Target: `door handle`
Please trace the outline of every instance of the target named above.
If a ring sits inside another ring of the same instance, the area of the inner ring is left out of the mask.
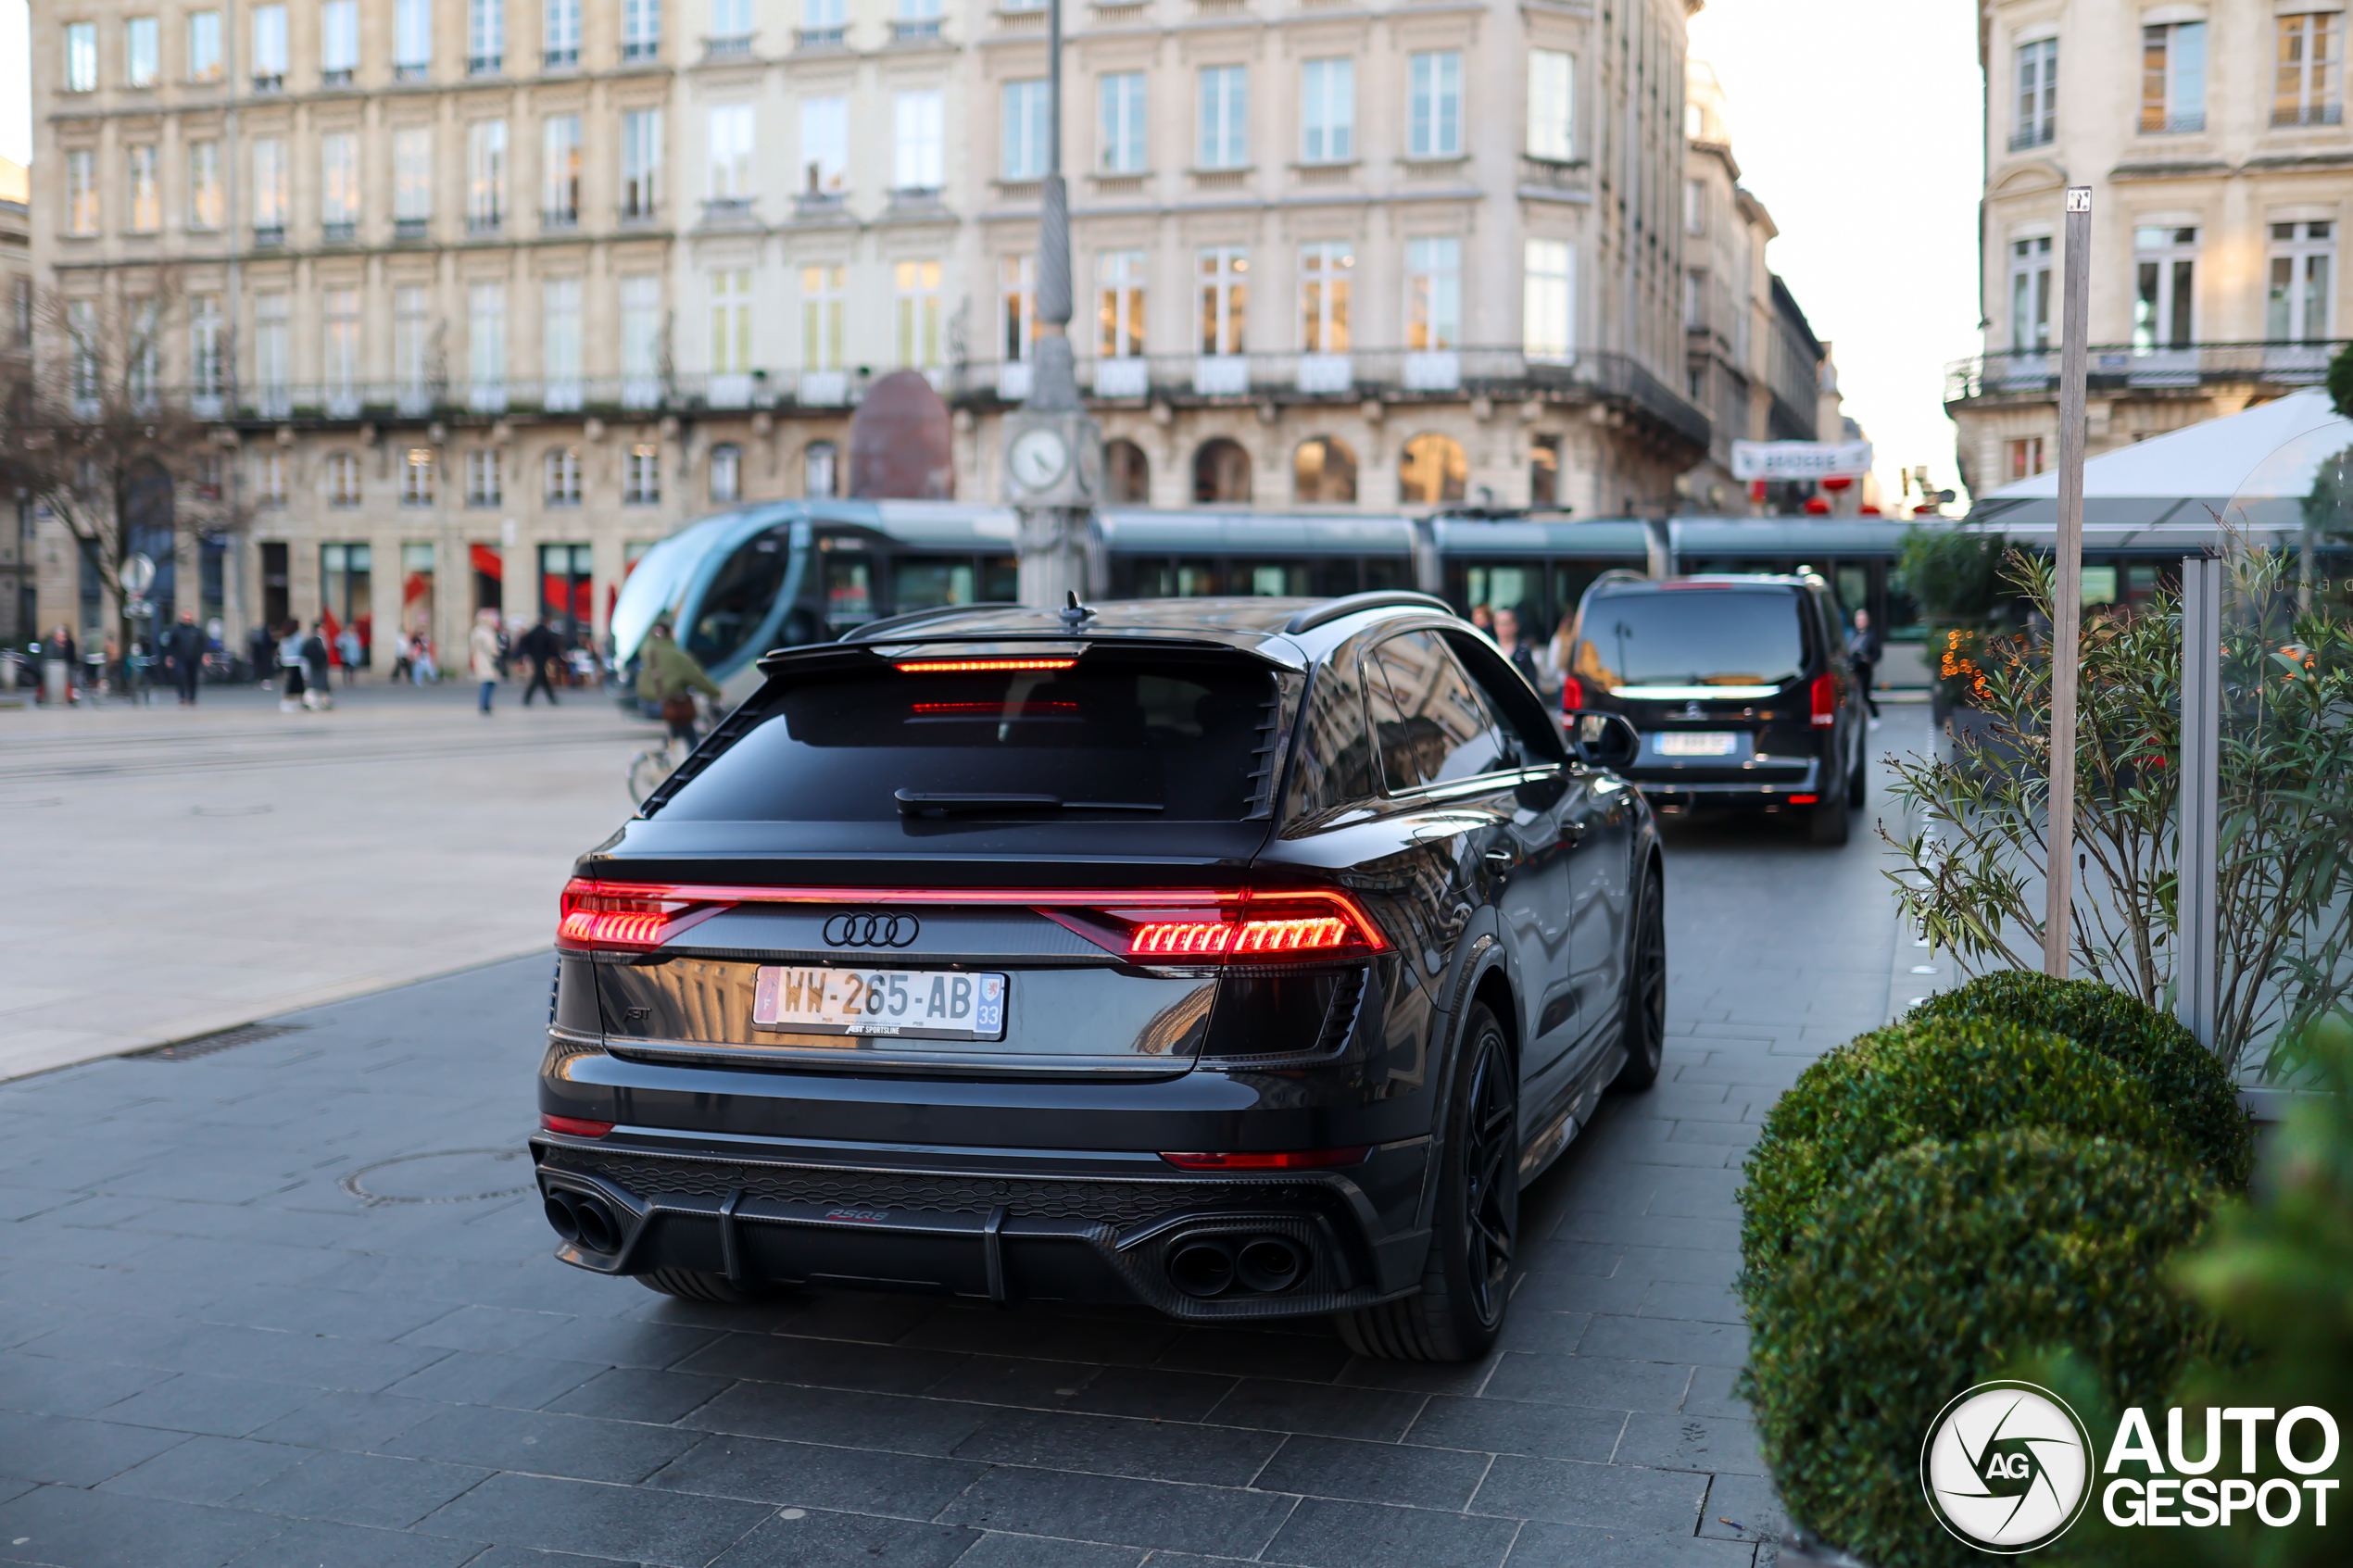
[[[1483,858],[1488,864],[1498,869],[1506,870],[1513,868],[1517,863],[1516,857],[1507,850],[1491,849],[1484,853]]]
[[[1566,825],[1563,835],[1567,843],[1571,847],[1578,845],[1588,833],[1591,825],[1584,821],[1576,821]]]

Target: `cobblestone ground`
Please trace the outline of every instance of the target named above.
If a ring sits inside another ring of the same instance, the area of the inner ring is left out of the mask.
[[[548,962],[528,958],[287,1017],[288,1032],[198,1057],[99,1061],[0,1086],[0,1560],[94,1568],[408,1568],[581,1563],[1123,1568],[1244,1561],[1331,1568],[1752,1563],[1780,1525],[1733,1382],[1746,1338],[1734,1298],[1737,1166],[1768,1103],[1814,1054],[1884,1017],[1897,942],[1872,842],[1818,851],[1776,825],[1694,823],[1669,829],[1670,1042],[1661,1084],[1614,1102],[1529,1197],[1524,1263],[1504,1346],[1478,1366],[1415,1368],[1352,1359],[1321,1323],[1246,1331],[1181,1327],[1139,1311],[995,1310],[916,1298],[812,1295],[754,1310],[694,1308],[554,1263],[522,1159]]]

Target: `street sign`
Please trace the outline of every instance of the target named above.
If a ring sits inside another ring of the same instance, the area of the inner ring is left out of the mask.
[[[1870,442],[1822,443],[1788,441],[1772,443],[1734,441],[1731,453],[1731,470],[1734,479],[1744,482],[1765,481],[1818,480],[1827,477],[1863,475],[1872,468],[1873,449]]]
[[[126,594],[133,596],[144,596],[152,584],[157,573],[157,566],[152,558],[143,553],[133,553],[121,563],[118,575],[119,584]]]

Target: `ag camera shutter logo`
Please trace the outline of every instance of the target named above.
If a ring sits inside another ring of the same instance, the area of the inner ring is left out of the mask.
[[[1931,1424],[1922,1449],[1921,1474],[1924,1495],[1943,1527],[1967,1545],[1994,1554],[2020,1554],[2052,1543],[2079,1519],[2090,1498],[2092,1448],[2089,1432],[2069,1406],[2047,1389],[2023,1382],[1997,1381],[1976,1385],[1948,1403]]]

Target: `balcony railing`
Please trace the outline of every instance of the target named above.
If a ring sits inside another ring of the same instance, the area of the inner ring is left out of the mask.
[[[753,52],[753,34],[742,34],[705,39],[705,59],[749,58]]]
[[[622,57],[624,62],[650,61],[658,57],[660,47],[659,39],[641,39],[631,41],[624,41],[622,46]]]
[[[2342,123],[2343,116],[2342,105],[2337,103],[2314,103],[2275,107],[2270,122],[2275,127],[2311,126],[2334,126]]]
[[[413,243],[424,241],[429,237],[430,220],[425,218],[402,218],[395,220],[395,243]]]
[[[332,245],[350,244],[356,242],[358,224],[352,220],[326,220],[321,223],[321,243]]]
[[[579,52],[576,47],[550,48],[543,50],[543,69],[552,71],[575,69],[578,65]]]
[[[2049,126],[2040,126],[2016,132],[2009,138],[2007,145],[2009,151],[2015,153],[2052,144],[2055,139],[2055,129]]]
[[[797,51],[815,51],[838,50],[846,47],[846,27],[839,25],[821,28],[803,28],[795,31],[795,46]]]
[[[488,77],[499,75],[503,69],[503,55],[492,55],[472,56],[468,57],[468,74],[472,77]]]
[[[935,42],[941,38],[942,19],[931,18],[927,19],[894,20],[892,24],[892,43],[897,44],[912,44]]]
[[[2206,342],[2179,346],[2095,345],[2088,351],[2087,382],[2092,388],[2109,392],[2192,388],[2211,384],[2257,383],[2286,386],[2314,385],[2325,381],[2329,363],[2345,339],[2302,344],[2280,342]],[[1947,366],[1944,401],[1949,404],[1990,397],[2047,398],[2057,395],[2060,357],[2055,349],[2002,351],[1955,361]]]
[[[341,90],[352,88],[355,81],[355,71],[350,68],[321,70],[321,87],[330,90]]]

